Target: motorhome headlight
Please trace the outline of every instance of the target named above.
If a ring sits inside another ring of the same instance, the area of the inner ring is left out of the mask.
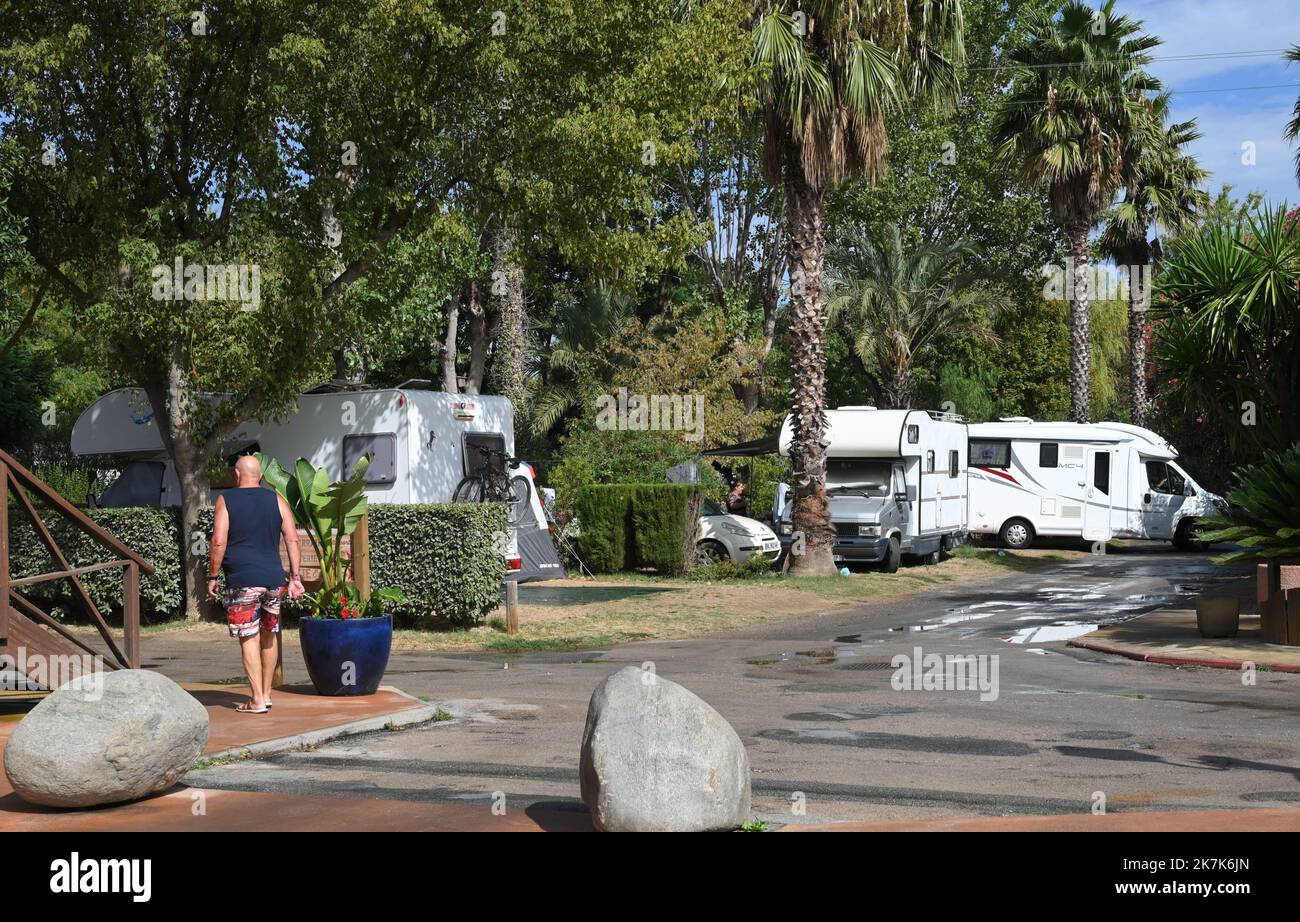
[[[878,525],[858,525],[858,535],[861,537],[878,537],[880,529]]]

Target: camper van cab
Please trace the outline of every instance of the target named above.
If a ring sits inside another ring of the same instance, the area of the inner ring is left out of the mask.
[[[904,554],[937,563],[942,549],[955,547],[965,538],[967,506],[967,428],[961,417],[921,410],[877,410],[872,407],[844,407],[828,412],[826,485],[836,537],[833,553],[836,562],[880,563],[887,572],[896,571]],[[778,529],[785,550],[796,544],[791,521],[791,495],[787,492],[779,514]],[[791,433],[788,416],[780,434],[780,452],[788,455]]]
[[[1168,540],[1183,549],[1196,549],[1195,519],[1227,507],[1224,499],[1201,488],[1176,462],[1177,451],[1151,430],[1120,423],[1039,422],[1020,417],[969,426],[970,483],[968,521],[972,534],[996,535],[1009,548],[1028,548],[1038,536],[1066,536],[1101,542],[1113,537]]]

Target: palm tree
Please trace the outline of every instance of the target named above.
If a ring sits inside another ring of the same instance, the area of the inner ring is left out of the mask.
[[[1300,137],[1300,97],[1298,97],[1293,110],[1293,116],[1287,127],[1286,136],[1290,141]],[[1294,45],[1284,56],[1287,60],[1294,63],[1300,63],[1300,45]],[[1300,151],[1296,153],[1296,170],[1297,180],[1300,181]]]
[[[1068,0],[1056,19],[1047,14],[1036,15],[1028,25],[1029,41],[1014,57],[1012,87],[996,114],[993,133],[1000,158],[1017,166],[1023,178],[1046,187],[1053,212],[1062,225],[1072,266],[1069,382],[1072,420],[1089,421],[1089,233],[1120,187],[1131,133],[1149,130],[1147,93],[1160,87],[1143,69],[1160,39],[1141,33],[1141,22],[1114,13],[1115,0],[1108,0],[1097,10],[1077,0]]]
[[[981,319],[987,312],[1005,306],[1004,298],[978,273],[966,267],[972,264],[973,251],[966,243],[936,243],[905,247],[899,225],[890,225],[873,233],[852,235],[848,244],[830,255],[831,297],[828,304],[832,320],[841,323],[864,366],[879,371],[879,403],[885,408],[910,408],[915,388],[914,361],[923,350],[950,335],[968,333],[993,343],[998,339]]]
[[[764,168],[769,181],[783,184],[791,290],[790,327],[792,440],[789,449],[794,481],[792,523],[803,536],[804,552],[791,558],[791,573],[817,575],[834,573],[833,540],[825,489],[825,331],[827,319],[822,293],[825,197],[829,188],[857,175],[874,182],[885,166],[887,113],[909,98],[954,99],[957,67],[963,55],[960,0],[913,0],[891,4],[852,0],[758,0],[753,27],[754,55],[764,127]]]
[[[1129,149],[1124,153],[1124,199],[1114,207],[1100,241],[1101,250],[1130,271],[1128,330],[1131,422],[1144,426],[1149,406],[1146,376],[1147,317],[1151,275],[1162,251],[1159,233],[1176,234],[1190,229],[1209,204],[1208,194],[1200,187],[1209,175],[1184,148],[1202,135],[1193,121],[1167,124],[1169,96],[1163,93],[1150,101],[1150,118],[1156,131],[1133,132],[1127,139]],[[1148,232],[1156,230],[1158,235],[1149,241]]]

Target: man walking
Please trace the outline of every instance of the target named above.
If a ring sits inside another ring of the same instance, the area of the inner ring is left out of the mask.
[[[296,525],[287,503],[274,491],[260,487],[262,472],[256,456],[240,456],[235,466],[236,486],[219,497],[215,506],[207,589],[211,598],[222,597],[231,636],[239,638],[244,670],[250,685],[250,699],[235,709],[242,713],[264,713],[271,707],[270,692],[279,653],[280,611],[285,592],[294,600],[305,594],[300,575],[300,552]],[[291,570],[287,587],[279,552],[281,538],[287,547]],[[220,597],[218,573],[225,573],[225,592]]]

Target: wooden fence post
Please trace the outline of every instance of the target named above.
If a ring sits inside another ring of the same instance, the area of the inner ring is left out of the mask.
[[[518,583],[514,580],[507,580],[506,585],[506,591],[507,635],[517,634],[519,630],[518,597]]]

